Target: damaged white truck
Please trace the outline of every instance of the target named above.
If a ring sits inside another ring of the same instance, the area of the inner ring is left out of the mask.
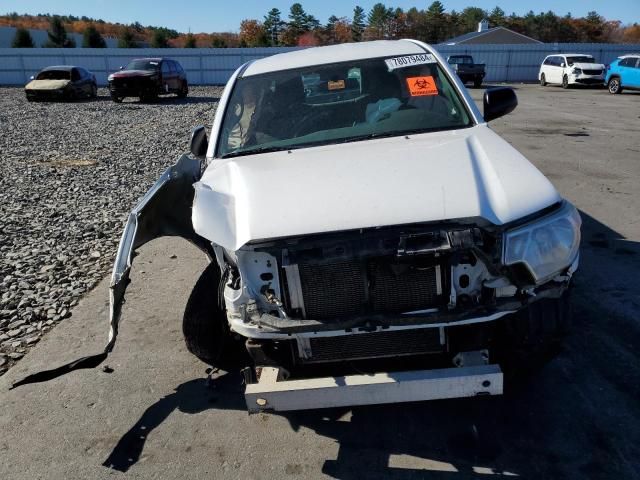
[[[483,115],[442,57],[429,46],[418,41],[402,40],[339,45],[290,52],[246,63],[233,74],[221,97],[209,139],[203,126],[193,130],[191,153],[166,172],[130,215],[118,252],[111,285],[111,332],[107,353],[113,346],[134,251],[151,239],[164,235],[181,235],[205,251],[211,261],[194,288],[185,311],[183,328],[188,349],[207,364],[226,369],[241,349],[249,360],[245,371],[247,404],[249,411],[302,409],[422,400],[503,393],[503,369],[511,351],[528,354],[559,340],[569,324],[569,284],[578,264],[581,219],[577,211],[532,164],[489,128],[486,122],[511,112],[518,103],[512,88],[486,90]]]

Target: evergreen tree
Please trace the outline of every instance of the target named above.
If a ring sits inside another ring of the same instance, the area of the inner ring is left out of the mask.
[[[95,26],[89,25],[83,33],[83,37],[82,48],[106,48],[106,42],[98,31]]]
[[[464,33],[476,31],[478,27],[479,22],[487,17],[487,12],[481,8],[475,7],[467,7],[461,12],[459,21],[461,28]]]
[[[276,8],[272,8],[264,18],[263,26],[269,39],[271,45],[275,46],[279,45],[280,41],[280,36],[284,27],[285,23],[281,20],[281,14],[280,10]]]
[[[66,30],[59,16],[53,16],[50,21],[50,28],[48,32],[48,40],[44,46],[50,48],[72,48],[76,47],[74,39],[68,38]]]
[[[368,25],[374,39],[380,39],[385,38],[388,34],[388,25],[389,21],[393,16],[393,11],[381,3],[376,3],[372,8],[367,17]]]
[[[218,36],[214,36],[212,40],[212,48],[227,48],[227,46],[226,42],[223,37]]]
[[[135,38],[132,29],[126,26],[122,31],[119,37],[118,42],[118,48],[138,48],[139,46],[135,40]]]
[[[154,31],[152,36],[151,43],[151,48],[169,48],[170,46],[168,42],[168,37],[164,30],[159,29]]]
[[[195,36],[191,33],[188,33],[184,44],[184,48],[196,48],[196,40]]]
[[[426,18],[427,26],[426,39],[428,43],[436,44],[445,39],[447,28],[447,21],[444,13],[445,9],[443,5],[440,1],[434,1],[429,7],[426,12]]]
[[[35,45],[29,31],[24,28],[17,28],[12,44],[12,48],[34,48]]]
[[[504,26],[507,20],[505,12],[500,7],[496,6],[489,14],[488,19],[490,23],[490,27]]]
[[[362,36],[365,29],[365,12],[363,8],[359,6],[355,6],[353,13],[353,18],[351,26],[351,35],[353,41],[358,42],[362,40]]]

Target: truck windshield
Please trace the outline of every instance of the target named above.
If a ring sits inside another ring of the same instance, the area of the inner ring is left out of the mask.
[[[471,117],[459,95],[433,56],[427,54],[392,58],[379,58],[287,70],[239,78],[235,85],[224,116],[217,146],[216,157],[225,157],[326,144],[355,141],[378,137],[463,128],[472,125]]]
[[[159,62],[155,61],[145,60],[133,60],[126,66],[125,70],[139,70],[154,71],[158,69]]]
[[[567,60],[568,66],[573,66],[575,62],[576,63],[595,64],[596,62],[594,58],[589,56],[576,56],[572,57],[567,57]]]
[[[451,64],[473,64],[473,60],[472,57],[468,56],[453,56],[449,58],[448,62]]]

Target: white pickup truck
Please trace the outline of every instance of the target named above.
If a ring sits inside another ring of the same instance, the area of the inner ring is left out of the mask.
[[[249,411],[304,409],[503,393],[503,370],[517,353],[531,354],[560,339],[569,322],[568,296],[572,276],[578,265],[581,220],[577,211],[532,164],[488,127],[487,122],[512,111],[518,103],[512,88],[487,89],[482,114],[445,60],[431,47],[419,41],[403,40],[338,45],[290,52],[246,63],[233,74],[221,97],[209,139],[203,126],[193,130],[191,151],[166,172],[132,212],[122,238],[111,282],[111,332],[107,352],[113,347],[134,250],[159,235],[179,235],[198,245],[211,260],[194,288],[185,311],[183,329],[189,350],[208,364],[224,369],[237,368],[238,358],[245,358],[246,398]]]

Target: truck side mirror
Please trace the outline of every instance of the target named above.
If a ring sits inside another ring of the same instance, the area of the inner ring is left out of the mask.
[[[192,130],[190,142],[190,151],[195,157],[200,158],[204,158],[206,154],[208,147],[208,140],[206,130],[204,126],[197,126]]]
[[[516,107],[518,103],[516,95],[513,89],[509,87],[496,87],[485,90],[483,101],[484,111],[484,118],[487,122],[505,115],[513,111]]]
[[[564,62],[561,62],[560,66],[563,68],[566,66]]]

